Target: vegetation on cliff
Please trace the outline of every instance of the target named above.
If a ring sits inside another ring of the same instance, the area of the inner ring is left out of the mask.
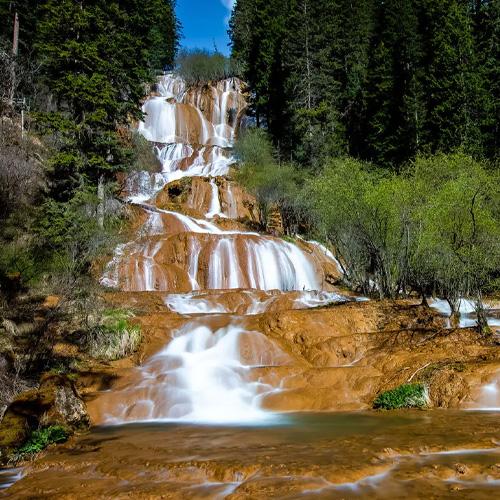
[[[376,398],[373,405],[374,409],[379,409],[390,410],[406,408],[421,408],[427,406],[425,386],[418,384],[405,384],[394,389],[383,393]]]
[[[31,455],[35,455],[50,445],[65,442],[68,438],[68,432],[64,427],[52,425],[44,428],[33,431],[29,436],[27,442],[15,452],[16,459],[23,459]]]
[[[230,67],[230,61],[216,49],[212,52],[206,49],[183,49],[180,50],[176,59],[176,72],[184,81],[189,86],[200,86],[207,85],[211,82],[218,82],[232,75]]]

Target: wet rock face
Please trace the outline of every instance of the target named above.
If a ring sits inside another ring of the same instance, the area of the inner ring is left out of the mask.
[[[35,430],[40,426],[61,425],[65,427],[71,432],[82,432],[90,427],[90,419],[87,413],[85,404],[79,395],[72,381],[66,376],[58,374],[47,374],[42,377],[39,389],[26,392],[16,397],[7,410],[3,419],[0,424],[0,460],[5,461],[27,438],[31,431]]]

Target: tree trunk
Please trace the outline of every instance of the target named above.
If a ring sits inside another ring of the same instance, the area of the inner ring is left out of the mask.
[[[428,306],[429,308],[429,306],[425,292],[422,292],[422,300],[421,305],[427,308]]]
[[[488,335],[492,333],[488,325],[486,314],[481,295],[476,298],[475,305],[475,309],[477,317],[477,326],[480,333],[484,335]]]
[[[460,302],[456,303],[458,302],[452,300],[448,298],[446,298],[451,310],[450,319],[449,317],[451,329],[452,328],[458,328],[460,324],[460,318],[461,314],[459,308],[459,306]]]
[[[99,178],[98,183],[97,195],[98,199],[97,214],[97,220],[100,228],[102,229],[104,226],[104,178],[102,174]]]
[[[13,103],[15,90],[16,80],[16,71],[15,73],[16,58],[18,53],[19,31],[19,18],[17,10],[15,13],[14,22],[13,47],[12,52],[11,75],[11,85],[9,95],[9,102],[12,106]]]

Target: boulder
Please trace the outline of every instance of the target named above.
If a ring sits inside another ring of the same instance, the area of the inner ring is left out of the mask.
[[[31,432],[41,426],[46,427],[52,425],[62,425],[71,433],[80,433],[86,431],[90,425],[90,419],[87,413],[85,404],[75,387],[74,383],[67,375],[48,373],[42,376],[39,389],[25,392],[16,397],[7,410],[3,419],[0,424],[0,460],[4,461],[10,457],[14,451],[24,443]]]

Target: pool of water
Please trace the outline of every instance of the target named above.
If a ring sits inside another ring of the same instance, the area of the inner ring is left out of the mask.
[[[314,413],[286,414],[275,424],[267,426],[208,426],[165,424],[134,424],[93,428],[92,432],[48,453],[25,471],[26,475],[2,494],[17,499],[152,499],[163,498],[186,499],[226,499],[231,500],[268,498],[288,500],[299,499],[428,499],[433,498],[490,499],[500,495],[500,422],[495,412],[423,411],[404,412]]]

